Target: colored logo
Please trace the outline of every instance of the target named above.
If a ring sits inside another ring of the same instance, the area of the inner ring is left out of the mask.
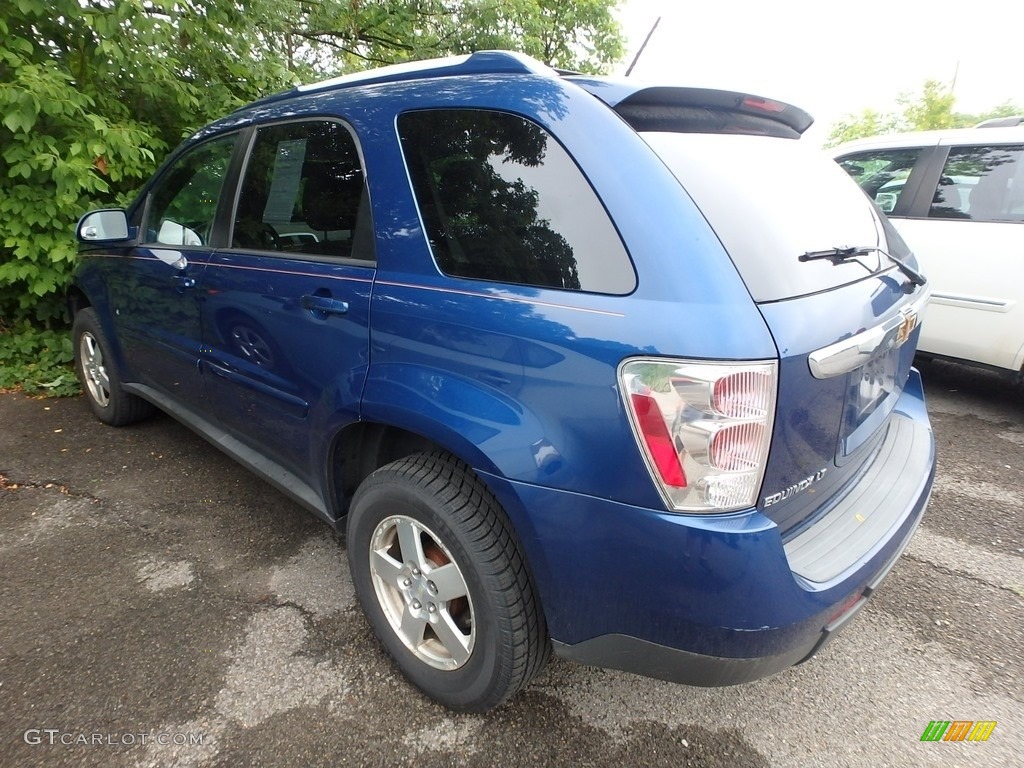
[[[996,725],[996,721],[930,721],[920,738],[920,741],[944,741],[951,742],[974,741],[987,741]]]
[[[902,319],[897,331],[896,340],[896,345],[899,346],[906,342],[913,331],[917,327],[919,320],[917,312],[912,308],[907,308],[901,311]]]

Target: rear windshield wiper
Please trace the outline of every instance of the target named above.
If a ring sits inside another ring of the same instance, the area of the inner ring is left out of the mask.
[[[854,247],[836,247],[822,250],[806,252],[798,257],[799,261],[804,262],[824,259],[828,259],[834,264],[839,264],[848,259],[869,254],[876,251],[881,253],[893,263],[916,285],[924,286],[927,281],[924,275],[911,267],[905,262],[881,248],[871,246],[867,247]]]

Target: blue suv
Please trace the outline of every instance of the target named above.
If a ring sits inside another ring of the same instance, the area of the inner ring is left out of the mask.
[[[70,300],[77,368],[95,416],[112,426],[131,423],[161,408],[344,533],[357,596],[377,636],[410,682],[453,710],[484,711],[503,702],[537,675],[551,654],[689,684],[727,685],[759,678],[808,659],[856,613],[906,547],[923,513],[934,477],[934,446],[919,376],[911,366],[928,289],[898,233],[837,165],[797,140],[812,119],[793,106],[741,93],[648,85],[554,71],[522,55],[485,52],[347,76],[263,99],[202,129],[171,156],[129,209],[92,211],[77,226],[82,249]]]

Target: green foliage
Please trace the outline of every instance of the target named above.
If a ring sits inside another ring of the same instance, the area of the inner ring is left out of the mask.
[[[39,330],[26,320],[11,328],[0,328],[0,391],[20,388],[31,394],[41,393],[53,396],[75,395],[81,390],[72,365],[73,355],[70,333],[66,330]]]
[[[302,6],[304,14],[289,36],[294,55],[324,69],[346,71],[384,64],[490,49],[518,50],[557,68],[597,73],[622,57],[625,41],[612,12],[620,0],[363,0],[323,0]]]
[[[49,328],[64,321],[61,295],[69,280],[76,252],[72,229],[79,216],[89,208],[117,205],[128,199],[139,183],[151,174],[166,151],[196,126],[269,90],[281,88],[290,78],[271,41],[260,35],[260,20],[281,29],[285,21],[275,9],[286,5],[278,0],[252,0],[229,4],[195,0],[17,0],[0,19],[0,223],[0,316],[29,319]]]
[[[896,132],[899,130],[896,115],[881,113],[867,107],[858,115],[848,115],[833,125],[827,141],[827,146],[835,146],[844,142],[866,137]]]
[[[984,120],[995,118],[1017,116],[1024,114],[1024,108],[1008,100],[1007,101],[973,117],[969,116],[973,125]]]
[[[919,95],[902,94],[897,101],[902,110],[901,121],[907,130],[917,131],[943,129],[958,127],[956,116],[953,111],[955,97],[951,90],[934,80],[926,80]]]
[[[884,113],[871,109],[865,109],[859,114],[847,116],[833,125],[826,143],[830,147],[850,140],[891,133],[969,127],[989,118],[1024,114],[1024,108],[1009,101],[979,115],[954,112],[955,97],[951,90],[935,80],[926,80],[920,93],[915,95],[904,93],[897,100],[899,111]]]

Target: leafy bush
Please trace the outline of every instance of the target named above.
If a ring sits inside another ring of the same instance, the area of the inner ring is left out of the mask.
[[[72,0],[18,0],[0,14],[0,318],[29,319],[46,328],[66,321],[62,295],[70,279],[76,248],[73,235],[75,222],[87,209],[123,205],[171,147],[196,127],[264,93],[279,89],[291,79],[279,51],[265,51],[258,34],[236,35],[244,24],[255,24],[287,5],[278,0],[246,0],[247,9],[260,10],[262,16],[248,18],[236,8],[186,0],[120,0],[116,2]]]
[[[75,222],[87,209],[124,206],[170,148],[196,127],[266,92],[279,89],[291,79],[279,50],[263,49],[259,34],[235,35],[245,25],[258,26],[274,9],[289,7],[280,0],[245,0],[246,8],[265,10],[257,19],[231,5],[226,8],[199,0],[20,0],[6,4],[0,19],[0,389],[16,388],[59,395],[79,391],[70,364],[72,353],[64,297],[76,259]]]
[[[80,389],[73,367],[73,351],[70,332],[66,330],[39,330],[26,320],[11,329],[0,326],[0,391],[18,389],[33,394],[46,394],[52,396],[66,396],[78,394]]]

